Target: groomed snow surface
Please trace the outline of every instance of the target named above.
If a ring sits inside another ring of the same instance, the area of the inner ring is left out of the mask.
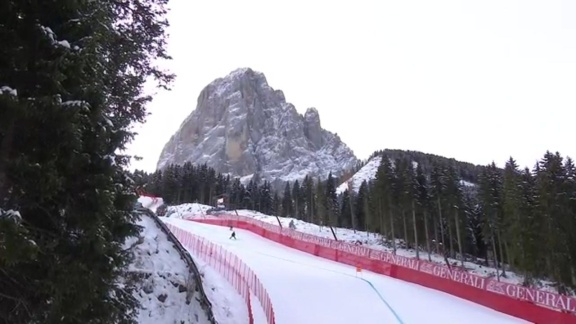
[[[217,271],[200,259],[191,254],[195,262],[198,267],[202,277],[203,287],[208,298],[212,304],[212,309],[214,316],[218,323],[225,324],[244,324],[248,323],[248,310],[243,299],[228,282],[226,279],[219,275]]]
[[[353,242],[359,241],[368,247],[389,252],[393,249],[382,244],[384,238],[380,235],[363,231],[354,231],[350,229],[340,228],[333,228],[336,232],[338,239],[342,241]],[[193,203],[168,207],[167,216],[171,218],[186,218],[195,216],[202,217],[208,209],[214,207]],[[333,239],[332,233],[328,227],[324,227],[292,218],[287,218],[279,217],[283,227],[288,227],[289,221],[293,221],[298,231],[326,238]],[[476,263],[468,262],[464,262],[465,267],[472,274],[487,277],[495,277],[496,272],[495,268],[483,266]],[[236,210],[239,215],[253,218],[271,224],[278,225],[278,220],[276,217],[249,210]],[[508,283],[517,284],[523,283],[523,277],[508,270],[507,277],[501,277],[500,280]],[[555,291],[551,282],[544,280],[539,280],[536,288],[547,291]],[[401,256],[416,258],[416,251],[413,249],[407,249],[399,248],[396,253]],[[431,254],[431,261],[443,265],[445,264],[444,257],[438,254]],[[426,252],[420,250],[420,257],[426,259],[428,256]],[[451,264],[460,264],[460,260],[450,259]],[[401,245],[401,241],[397,240],[397,244]]]
[[[378,324],[385,323],[468,323],[526,323],[527,322],[453,296],[417,285],[366,271],[357,273],[355,268],[311,255],[279,244],[247,231],[236,229],[238,240],[229,240],[230,228],[210,225],[174,218],[162,218],[166,222],[216,243],[240,257],[258,276],[268,291],[274,307],[277,323],[284,324],[327,323],[331,324],[346,323]],[[265,323],[264,319],[256,315],[256,323]],[[258,304],[254,299],[253,308]]]
[[[249,323],[248,318],[248,309],[246,303],[243,298],[239,295],[231,284],[205,261],[198,257],[190,250],[188,250],[198,267],[202,277],[203,285],[205,291],[208,298],[212,304],[212,308],[215,318],[219,324],[245,324]],[[266,323],[266,317],[264,312],[260,306],[256,297],[251,295],[252,312],[256,323]]]

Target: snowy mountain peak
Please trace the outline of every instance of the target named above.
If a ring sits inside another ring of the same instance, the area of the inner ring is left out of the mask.
[[[293,105],[287,102],[283,92],[270,87],[263,73],[247,68],[241,68],[233,71],[226,76],[215,80],[206,86],[199,95],[196,109],[187,117],[163,149],[157,166],[160,170],[171,164],[182,164],[187,161],[197,164],[206,164],[219,172],[248,179],[255,174],[260,179],[280,182],[301,179],[308,175],[324,178],[331,172],[336,175],[355,166],[358,161],[352,151],[334,134],[321,128],[319,112],[314,108],[309,108],[303,116],[297,112]]]

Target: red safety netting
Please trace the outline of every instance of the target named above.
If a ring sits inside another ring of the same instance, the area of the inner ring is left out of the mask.
[[[445,292],[491,308],[504,313],[536,323],[576,323],[576,299],[572,297],[503,282],[488,278],[471,274],[464,270],[456,268],[451,269],[443,265],[398,255],[362,246],[321,237],[260,221],[246,216],[228,215],[208,216],[188,215],[184,218],[194,221],[223,226],[232,226],[250,231],[281,244],[331,260],[351,265]]]

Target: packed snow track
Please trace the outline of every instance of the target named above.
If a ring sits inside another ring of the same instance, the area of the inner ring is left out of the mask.
[[[237,240],[230,240],[230,229],[226,227],[210,225],[179,219],[161,218],[166,222],[174,225],[222,246],[240,257],[250,267],[254,270],[268,291],[274,305],[277,323],[282,324],[302,323],[327,323],[331,324],[350,323],[374,324],[391,323],[409,324],[484,323],[496,324],[513,323],[529,323],[524,321],[448,294],[367,271],[357,273],[354,267],[342,264],[308,254],[271,241],[245,230],[235,229]]]

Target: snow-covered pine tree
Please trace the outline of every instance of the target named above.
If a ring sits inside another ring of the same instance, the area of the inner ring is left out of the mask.
[[[286,182],[282,197],[282,209],[281,216],[284,217],[293,217],[293,212],[294,206],[291,191],[290,183]]]
[[[494,263],[497,268],[504,270],[502,263],[504,262],[503,247],[501,234],[503,219],[503,204],[502,200],[503,184],[503,173],[492,162],[481,176],[480,181],[479,191],[483,214],[482,223],[483,236],[490,247],[495,262]],[[498,279],[500,274],[498,272]]]
[[[416,168],[415,184],[415,193],[417,205],[422,221],[424,229],[423,233],[426,249],[428,253],[428,260],[431,261],[431,228],[430,207],[431,205],[428,180],[420,164],[418,164]]]
[[[292,189],[292,198],[294,202],[294,217],[297,219],[303,219],[305,207],[304,196],[300,183],[297,179],[293,184]]]
[[[503,211],[506,221],[504,225],[504,234],[508,242],[514,242],[507,246],[508,263],[513,267],[517,268],[522,266],[522,261],[524,254],[524,246],[522,243],[524,240],[524,225],[521,205],[522,207],[521,183],[522,179],[516,162],[511,156],[505,165],[503,183]]]
[[[330,172],[326,181],[325,186],[326,208],[328,223],[331,226],[337,226],[338,224],[340,210],[338,202],[338,198],[336,192],[336,180],[333,176],[331,172]]]
[[[396,253],[395,213],[393,204],[394,174],[389,158],[383,155],[382,161],[376,172],[376,177],[371,195],[372,199],[371,200],[375,212],[370,214],[373,218],[373,221],[369,222],[374,225],[384,237],[386,237],[392,242],[393,252]]]
[[[522,245],[523,255],[520,262],[520,266],[524,275],[524,284],[529,285],[534,277],[544,275],[545,271],[544,250],[542,247],[543,243],[542,236],[544,234],[542,230],[542,218],[538,211],[538,202],[539,198],[536,188],[536,179],[530,168],[525,168],[521,175],[521,198],[520,212],[522,215],[522,221],[521,225],[523,229],[521,241],[514,243]],[[533,170],[536,174],[540,168],[537,163]]]
[[[168,58],[165,52],[165,0],[149,0],[145,6],[138,0],[116,1],[23,1],[7,0],[0,3],[0,38],[4,40],[0,52],[0,230],[0,320],[9,323],[128,323],[132,321],[136,304],[130,293],[130,285],[122,281],[121,274],[129,259],[121,247],[125,238],[138,232],[133,222],[134,185],[124,171],[130,158],[118,154],[134,136],[131,127],[134,123],[143,122],[146,116],[145,104],[151,99],[142,93],[144,83],[150,75],[156,77],[162,87],[169,83],[171,76],[159,70],[153,63],[157,58]]]
[[[445,206],[446,194],[446,181],[442,165],[438,164],[434,164],[430,176],[430,191],[433,210],[432,208],[433,221],[432,223],[434,236],[435,250],[439,253],[443,253],[446,247],[445,240],[446,242],[446,228],[447,226]]]
[[[338,227],[352,228],[352,210],[350,206],[351,202],[350,195],[350,193],[347,188],[341,195],[342,203],[341,201],[340,210],[340,214],[339,212],[340,217],[338,221]]]
[[[369,187],[368,183],[365,179],[361,184],[358,190],[358,194],[355,197],[355,204],[354,211],[358,226],[357,229],[359,230],[366,231],[370,227],[368,223],[370,219],[369,210]]]
[[[566,191],[567,178],[563,163],[563,159],[559,153],[554,154],[550,152],[546,153],[539,163],[539,169],[536,175],[536,186],[538,193],[538,211],[542,221],[543,244],[546,273],[550,275],[558,285],[559,292],[565,293],[567,287],[572,286],[572,279],[573,275],[570,258],[570,251],[569,244],[571,235],[569,225],[571,222],[567,207],[569,199]]]
[[[314,185],[312,177],[306,176],[303,181],[302,185],[302,189],[303,199],[305,207],[304,208],[305,214],[304,220],[308,222],[312,222],[316,212],[315,195]]]
[[[268,181],[264,181],[264,182],[260,187],[259,200],[260,198],[260,209],[259,211],[265,214],[272,215],[273,207],[273,196],[272,196],[270,183]]]

